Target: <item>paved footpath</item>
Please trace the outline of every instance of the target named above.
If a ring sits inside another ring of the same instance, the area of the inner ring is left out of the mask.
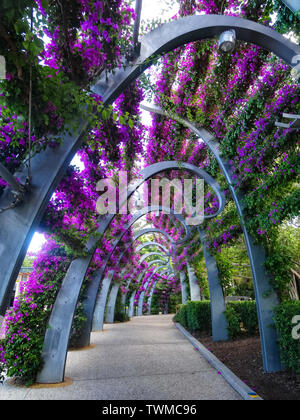
[[[0,387],[0,400],[57,400],[61,399],[66,400],[240,400],[240,397],[205,359],[200,355],[173,324],[171,315],[166,316],[150,316],[134,318],[131,322],[120,324],[105,324],[105,332],[93,333],[91,342],[97,346],[88,350],[68,352],[66,369],[66,377],[73,379],[73,384],[64,387],[45,389],[35,389],[19,388],[6,384]]]

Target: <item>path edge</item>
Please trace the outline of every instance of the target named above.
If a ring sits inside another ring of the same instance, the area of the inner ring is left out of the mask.
[[[174,323],[177,328],[200,353],[209,363],[212,366],[219,372],[226,381],[244,400],[258,401],[263,401],[263,399],[257,394],[228,368],[214,355],[184,328],[180,323],[174,322]]]

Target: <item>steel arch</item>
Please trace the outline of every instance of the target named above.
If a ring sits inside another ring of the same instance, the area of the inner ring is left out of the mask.
[[[279,303],[278,298],[271,284],[270,276],[268,275],[264,266],[265,256],[265,251],[261,245],[257,244],[254,238],[248,232],[244,222],[243,209],[243,194],[235,190],[236,182],[231,177],[232,167],[221,155],[218,142],[213,135],[203,128],[197,128],[191,122],[172,113],[168,113],[157,107],[141,106],[145,110],[165,116],[179,122],[190,129],[196,135],[203,140],[215,157],[226,180],[237,209],[244,235],[251,267],[256,298],[258,316],[261,338],[262,351],[264,368],[266,372],[275,372],[281,370],[282,368],[279,350],[277,333],[274,324],[274,309]],[[206,257],[209,261],[209,256],[206,249],[205,252]]]
[[[272,29],[246,19],[221,15],[208,15],[202,16],[196,15],[183,18],[161,26],[144,37],[141,42],[141,48],[139,57],[125,68],[118,70],[107,79],[104,75],[95,85],[92,90],[102,96],[105,105],[111,104],[123,91],[151,65],[153,59],[158,55],[166,53],[189,42],[205,39],[218,36],[227,29],[235,29],[238,40],[254,43],[280,57],[293,68],[293,58],[300,54],[300,47],[294,44]],[[55,190],[67,168],[77,151],[81,147],[85,135],[88,131],[88,119],[85,115],[79,122],[78,130],[70,130],[72,134],[63,134],[61,146],[57,149],[47,149],[32,159],[32,171],[34,175],[34,183],[31,193],[26,195],[26,199],[23,205],[11,211],[1,214],[0,245],[0,259],[3,275],[0,285],[0,315],[5,313],[9,299],[32,237],[39,224],[51,196]],[[0,206],[4,207],[11,202],[11,192],[8,188],[0,199]],[[14,175],[24,184],[27,176],[26,169]]]

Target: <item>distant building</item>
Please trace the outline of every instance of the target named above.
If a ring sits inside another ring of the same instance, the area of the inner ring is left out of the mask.
[[[33,271],[35,269],[28,267],[22,267],[20,271],[17,279],[15,284],[11,299],[9,306],[12,306],[13,304],[14,298],[20,294],[20,287],[22,282],[26,282]]]

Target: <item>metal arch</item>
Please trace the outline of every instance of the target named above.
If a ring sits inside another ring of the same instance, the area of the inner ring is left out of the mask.
[[[107,296],[107,292],[104,298],[105,302],[104,308],[98,307],[98,312],[100,313],[95,313],[96,303],[98,299],[98,294],[100,294],[99,299],[103,295],[95,288],[100,284],[103,277],[104,271],[100,270],[99,276],[95,276],[88,287],[87,296],[88,297],[83,304],[85,313],[87,320],[85,324],[82,329],[82,333],[77,341],[77,347],[84,347],[90,345],[90,333],[92,328],[96,329],[96,324],[100,328],[101,321],[106,304]],[[128,244],[123,252],[120,256],[117,262],[116,266],[118,267],[122,259],[125,254],[135,241],[139,239],[143,235],[151,233],[159,233],[165,236],[171,243],[175,251],[176,244],[171,236],[165,232],[160,229],[154,228],[147,228],[149,229],[142,230],[136,233],[134,237],[132,242]],[[172,216],[183,224],[185,223],[180,216],[172,212]],[[185,226],[188,238],[189,235],[189,229]],[[169,254],[169,260],[166,264],[170,262],[171,254]],[[112,281],[112,278],[109,279],[109,285]],[[165,208],[160,207],[161,211]],[[115,272],[113,269],[113,276]]]
[[[142,280],[146,274],[150,267],[152,265],[155,263],[162,263],[164,262],[160,260],[156,260],[152,262],[151,262],[139,275],[137,283],[139,283],[138,284],[142,282]],[[133,316],[134,312],[134,306],[132,302],[132,308],[130,308],[129,315],[131,317]],[[133,296],[133,302],[136,295],[137,291],[134,291],[132,294],[131,299]],[[166,266],[165,264],[164,267]]]
[[[275,126],[282,128],[288,129],[291,128],[295,130],[298,129],[299,131],[300,127],[300,115],[295,114],[291,114],[283,113],[283,118],[285,118],[292,121],[289,122],[291,123],[282,123],[278,121],[276,121]],[[299,57],[300,59],[300,56]]]
[[[162,254],[158,252],[151,252],[149,253],[148,253],[144,255],[143,256],[140,261],[140,265],[141,264],[148,258],[152,256],[159,256]],[[169,259],[166,263],[167,264],[170,260],[170,256]]]
[[[68,345],[71,328],[75,310],[81,288],[86,274],[93,257],[98,240],[92,237],[88,242],[87,249],[90,254],[86,257],[77,259],[72,262],[67,272],[61,288],[58,294],[51,313],[49,323],[49,327],[46,331],[42,357],[45,364],[37,377],[38,382],[43,383],[55,383],[63,381]],[[132,226],[135,222],[148,213],[158,211],[165,211],[174,215],[173,209],[165,209],[161,206],[146,207],[135,214],[132,218],[124,232],[119,236],[113,245],[112,250],[107,257],[102,267],[93,278],[88,292],[89,300],[84,301],[84,307],[87,314],[87,321],[82,336],[80,340],[89,340],[98,290],[107,264],[114,251],[125,234]],[[190,164],[172,161],[168,162],[162,162],[154,164],[141,171],[142,178],[132,186],[128,187],[127,201],[141,185],[152,177],[162,172],[178,169],[187,171],[206,181],[216,193],[219,198],[219,209],[218,214],[222,211],[225,206],[225,197],[218,184],[213,178],[204,171]],[[102,238],[115,216],[114,214],[101,218],[97,232]],[[186,237],[174,243],[176,244],[186,243],[190,236],[190,230],[186,224],[183,217],[177,214],[176,218],[181,221],[186,232]]]
[[[174,241],[172,237],[166,232],[158,228],[149,228],[139,231],[134,237],[134,241],[138,240],[140,237],[145,235],[150,234],[156,233],[164,235],[168,240],[171,243],[175,242]]]
[[[114,272],[115,271],[110,271],[104,278],[102,282],[101,289],[97,297],[92,325],[92,331],[103,331],[104,315],[107,298]],[[80,348],[85,347],[85,345],[89,344],[89,341],[87,342],[84,341],[82,335],[77,342],[76,347]]]
[[[297,14],[298,11],[299,13],[300,7],[300,1],[298,0],[282,0],[283,3],[295,14]],[[298,18],[299,18],[299,14],[298,13]]]
[[[149,294],[147,302],[148,307],[148,311],[147,314],[150,315],[151,315],[151,310],[152,300],[155,288],[158,282],[157,280],[153,285]],[[173,276],[174,276],[174,274],[170,274],[167,281]]]
[[[164,260],[154,260],[152,261],[147,264],[149,266],[146,268],[150,269],[149,268],[153,266],[151,265],[157,264],[161,262],[162,264],[165,263],[165,266],[169,265],[169,262],[165,262]],[[157,255],[159,255],[158,253]]]
[[[187,43],[200,40],[217,37],[222,34],[225,30],[234,29],[238,40],[255,44],[273,53],[283,60],[293,68],[293,58],[300,53],[300,47],[294,44],[272,29],[252,21],[245,19],[236,17],[221,15],[195,15],[182,18],[167,24],[163,25],[146,35],[141,41],[141,51],[140,56],[132,65],[132,67],[115,72],[114,78],[110,79],[107,84],[104,74],[100,79],[93,89],[94,93],[100,94],[103,98],[105,102],[112,98],[115,100],[129,84],[142,74],[147,68],[151,66],[153,58],[159,55],[167,53]],[[116,90],[112,93],[113,87]]]
[[[219,209],[215,214],[211,215],[204,215],[204,219],[208,219],[217,217],[224,209],[226,203],[225,196],[219,185],[209,174],[193,165],[185,162],[171,161],[167,161],[165,162],[160,162],[152,165],[144,169],[142,172],[144,179],[149,179],[154,175],[151,175],[152,171],[156,169],[156,174],[172,170],[177,170],[186,171],[203,180],[212,188],[216,195],[218,199],[219,203]],[[177,242],[178,244],[186,242],[185,240],[180,241],[182,242]],[[139,186],[142,184],[138,181],[137,185]],[[148,168],[151,168],[149,175],[148,172]]]
[[[180,280],[181,289],[182,295],[182,304],[185,304],[188,300],[187,282],[186,279],[186,270],[182,271],[181,270],[179,274]]]
[[[208,15],[202,16],[197,15],[183,18],[161,26],[147,35],[142,39],[140,56],[126,68],[115,71],[107,80],[104,74],[91,90],[102,96],[105,105],[111,104],[128,86],[152,64],[152,60],[158,55],[166,53],[189,42],[205,39],[218,36],[227,29],[235,29],[238,40],[254,43],[268,50],[284,60],[289,66],[294,67],[293,57],[300,55],[300,47],[294,44],[272,29],[245,19],[221,15]],[[0,285],[0,313],[4,314],[16,279],[33,235],[39,224],[48,202],[77,151],[81,146],[88,129],[88,118],[82,116],[78,122],[78,129],[70,134],[63,134],[61,146],[56,149],[48,149],[35,156],[32,160],[32,171],[34,175],[34,184],[31,192],[27,195],[23,205],[11,211],[3,213],[1,217],[0,242],[0,257],[3,276]],[[11,193],[8,188],[0,198],[0,207],[5,208],[11,201]],[[24,184],[27,176],[26,169],[14,175]]]
[[[153,293],[157,284],[159,280],[155,281],[151,288],[151,289],[150,293],[148,297],[147,304],[149,308],[148,309],[148,313],[150,316],[151,312],[151,304]],[[176,277],[176,274],[174,270],[172,268],[172,272],[169,271],[170,273],[167,279],[167,283],[169,281],[171,277]]]
[[[150,277],[147,283],[144,287],[146,290],[154,275],[157,274],[162,268],[163,270],[163,272],[159,274],[161,274],[170,271],[171,267],[167,268],[164,268],[167,266],[163,265],[162,266],[156,267]],[[137,314],[138,316],[142,316],[142,311],[144,299],[145,293],[145,291],[142,291],[140,295],[138,305],[138,309]]]
[[[139,41],[138,43],[140,25],[141,21],[141,17],[142,11],[143,0],[136,0],[135,12],[136,18],[134,25],[133,36],[133,46],[134,50],[133,53],[137,53],[139,50]]]
[[[111,284],[115,270],[116,269],[112,270],[112,275],[105,279],[102,283],[100,292],[97,293],[95,307],[94,311],[88,303],[93,301],[93,293],[90,293],[90,287],[96,294],[93,281],[89,287],[87,294],[88,298],[84,303],[85,313],[89,321],[93,317],[92,326],[92,331],[99,331],[103,329],[104,312],[106,305],[108,294],[108,290]],[[134,235],[132,243],[128,244],[123,252],[118,259],[116,266],[118,266],[122,259],[125,254],[132,245],[136,241],[142,236],[151,233],[159,233],[165,236],[170,242],[174,244],[173,238],[168,234],[161,229],[153,228],[149,228],[147,229],[141,230]],[[87,346],[90,344],[90,322],[87,322],[83,327],[81,336],[78,339],[76,344],[79,348]],[[146,244],[141,244],[144,246],[151,244],[158,246],[163,247],[167,254],[167,249],[160,244],[156,242],[149,242]],[[127,288],[130,286],[131,281],[130,279]],[[158,260],[156,262],[162,262],[164,261]],[[105,288],[102,290],[103,286]],[[93,314],[91,313],[93,310]]]
[[[102,96],[106,105],[112,103],[122,92],[133,81],[151,65],[151,61],[156,55],[168,52],[186,43],[220,35],[225,29],[236,29],[237,39],[254,43],[274,53],[292,67],[294,57],[300,54],[300,47],[292,43],[278,33],[267,27],[245,19],[221,15],[189,16],[163,25],[143,38],[140,57],[133,63],[132,67],[117,71],[106,81],[104,77],[96,84],[93,90]],[[79,120],[79,128],[72,135],[66,134],[62,136],[61,146],[57,149],[49,149],[32,158],[32,170],[35,175],[34,182],[34,188],[23,205],[13,211],[7,212],[1,215],[0,244],[0,255],[3,277],[0,286],[0,313],[4,315],[9,298],[33,234],[39,224],[48,202],[69,164],[82,143],[88,128],[87,118]],[[10,191],[6,190],[1,199],[1,207],[6,207],[6,203],[10,203]],[[15,175],[23,182],[26,178],[26,170]],[[277,365],[276,361],[269,366]]]
[[[282,369],[279,350],[277,333],[274,324],[274,309],[279,303],[278,298],[271,284],[271,280],[264,267],[265,255],[265,250],[261,245],[257,244],[254,238],[248,232],[244,222],[243,211],[243,193],[235,191],[236,182],[231,178],[232,167],[221,155],[219,149],[219,144],[212,134],[203,128],[198,128],[188,121],[172,113],[167,113],[158,107],[140,106],[144,109],[173,119],[181,123],[190,129],[195,134],[202,139],[213,154],[217,161],[226,179],[238,212],[246,244],[252,272],[255,292],[261,339],[262,351],[264,368],[266,372],[275,372]]]
[[[94,254],[94,251],[87,257],[76,259],[71,263],[52,309],[49,321],[49,327],[46,331],[42,356],[44,361],[44,365],[37,377],[38,383],[58,383],[63,381],[68,346],[70,333],[75,310],[81,288],[87,271]],[[143,209],[133,216],[126,228],[119,236],[114,243],[111,251],[106,258],[100,270],[94,275],[87,293],[88,299],[83,303],[87,319],[80,341],[89,340],[95,306],[99,287],[108,262],[122,238],[131,227],[135,223],[143,216],[153,211],[160,211],[164,209],[162,206],[151,206]],[[111,221],[114,216],[109,215],[100,227],[103,234],[105,233]],[[189,239],[190,231],[185,224],[186,236]],[[177,218],[181,219],[180,215],[176,215]],[[132,195],[134,191],[127,195]]]
[[[148,315],[151,315],[151,310],[152,300],[155,288],[158,282],[157,280],[153,285],[149,295],[147,303],[148,307]],[[172,273],[171,273],[167,279],[167,283],[172,277],[176,277],[176,273],[174,272]]]
[[[165,254],[172,255],[167,249],[166,247],[161,244],[157,242],[150,241],[146,243],[144,243],[138,246],[135,250],[137,252],[139,252],[146,247],[150,246],[155,247],[161,248],[164,252]]]

